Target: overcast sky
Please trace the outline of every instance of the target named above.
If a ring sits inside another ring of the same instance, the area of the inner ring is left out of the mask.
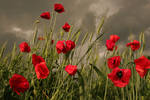
[[[8,41],[8,46],[9,48],[12,44],[12,43],[16,41],[19,44],[21,41],[28,40],[32,34],[33,27],[33,23],[40,14],[45,11],[49,11],[52,12],[53,10],[53,5],[56,3],[61,3],[64,5],[65,9],[65,13],[57,15],[57,27],[55,28],[59,28],[66,22],[68,22],[77,26],[77,27],[81,27],[81,29],[85,32],[87,31],[94,32],[98,23],[98,22],[103,15],[106,15],[107,17],[104,28],[106,32],[106,37],[107,37],[111,34],[116,34],[120,36],[121,37],[120,42],[124,43],[128,42],[128,38],[129,34],[134,33],[133,37],[137,40],[140,32],[145,32],[147,45],[146,46],[147,53],[149,51],[150,45],[149,46],[150,40],[150,0],[0,0],[0,46],[4,41]]]

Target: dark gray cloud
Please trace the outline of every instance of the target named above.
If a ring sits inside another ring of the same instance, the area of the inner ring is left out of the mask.
[[[92,4],[92,1],[83,0],[82,2],[79,0],[60,0],[62,1],[56,0],[12,0],[14,1],[7,0],[3,0],[1,4],[0,2],[0,20],[1,22],[0,27],[4,29],[1,31],[6,31],[8,28],[12,28],[14,26],[18,27],[22,29],[27,30],[32,29],[32,25],[35,20],[41,13],[45,11],[49,11],[52,12],[54,3],[61,3],[64,5],[65,9],[65,13],[61,14],[62,15],[58,14],[57,19],[57,24],[56,28],[60,28],[65,22],[69,22],[71,24],[79,24],[75,22],[79,22],[82,21],[83,18],[87,19],[87,23],[86,21],[87,24],[83,25],[86,27],[86,25],[90,24],[91,21],[88,21],[89,20],[85,17],[87,13],[89,13],[88,7]],[[97,0],[93,0],[93,2],[95,1]],[[92,11],[91,14],[93,14]],[[94,19],[93,17],[92,21]],[[5,32],[1,32],[3,33]]]

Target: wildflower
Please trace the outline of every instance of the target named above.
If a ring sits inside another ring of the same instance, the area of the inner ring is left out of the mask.
[[[54,10],[59,13],[60,13],[64,12],[64,8],[62,4],[60,4],[56,3],[54,6]]]
[[[121,38],[117,35],[110,35],[110,40],[114,42],[115,43]]]
[[[115,56],[107,59],[108,63],[107,61],[108,65],[108,67],[111,69],[113,69],[117,67],[119,67],[121,60],[120,56]]]
[[[16,92],[19,96],[21,91],[22,94],[23,93],[29,89],[29,81],[28,83],[27,79],[20,75],[16,74],[15,74],[10,78],[9,82],[10,86],[14,92]]]
[[[64,54],[67,53],[66,48],[65,40],[61,41],[58,41],[56,44],[56,49],[58,54],[62,53],[63,51]]]
[[[134,40],[134,41],[126,44],[127,48],[129,46],[131,46],[131,49],[134,51],[139,49],[140,47],[140,42],[136,40]]]
[[[70,75],[75,75],[75,74],[77,71],[77,66],[75,65],[68,65],[65,67],[65,71]]]
[[[49,69],[47,67],[45,62],[42,62],[40,63],[35,66],[35,71],[38,79],[44,79],[48,77],[49,73]]]
[[[134,60],[135,66],[136,64],[135,68],[138,73],[142,79],[147,73],[148,69],[150,69],[150,60],[145,57],[146,56],[142,56],[139,58]]]
[[[56,49],[58,54],[63,53],[65,54],[70,51],[74,48],[75,48],[75,43],[73,41],[69,40],[65,41],[65,40],[61,41],[58,41],[56,44]]]
[[[113,51],[113,49],[115,45],[115,43],[114,42],[110,40],[106,40],[106,44],[107,50],[112,51]]]
[[[108,78],[112,81],[114,85],[121,88],[122,87],[126,87],[124,86],[128,85],[131,75],[131,70],[129,69],[119,69],[117,66],[116,68],[112,70],[112,72],[108,74]]]
[[[54,40],[51,40],[51,44],[54,44]]]
[[[75,49],[75,43],[73,41],[69,40],[68,40],[64,43],[66,43],[66,51],[71,51],[74,47]]]
[[[39,35],[38,40],[45,40],[45,38],[40,36]]]
[[[34,66],[34,67],[38,64],[42,62],[46,62],[45,61],[41,56],[36,56],[38,55],[34,54],[32,56],[32,63]]]
[[[31,50],[30,47],[26,42],[22,42],[19,46],[20,48],[21,53],[22,52],[27,52],[28,54]]]
[[[70,26],[66,21],[65,25],[62,26],[62,28],[63,28],[65,32],[69,32],[70,28]]]
[[[42,18],[46,19],[50,19],[50,12],[44,12],[39,16]]]

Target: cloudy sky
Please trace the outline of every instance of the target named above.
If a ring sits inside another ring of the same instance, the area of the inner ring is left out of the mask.
[[[106,18],[104,29],[106,33],[106,37],[107,37],[111,34],[116,34],[120,36],[121,37],[120,41],[125,44],[128,40],[128,36],[132,33],[134,38],[137,40],[140,32],[145,32],[147,45],[146,46],[146,52],[148,52],[150,47],[149,42],[150,44],[150,39],[149,41],[150,35],[150,0],[1,0],[0,3],[0,46],[4,41],[8,41],[8,47],[11,47],[12,43],[16,41],[18,43],[25,40],[29,40],[29,39],[32,34],[33,28],[33,24],[34,22],[42,12],[47,11],[53,12],[53,5],[56,3],[61,3],[64,5],[65,9],[65,13],[62,14],[57,16],[57,28],[60,28],[65,22],[69,22],[71,24],[81,28],[84,32],[88,31],[93,32],[96,30],[96,27],[100,19],[103,15],[106,15],[107,19]]]

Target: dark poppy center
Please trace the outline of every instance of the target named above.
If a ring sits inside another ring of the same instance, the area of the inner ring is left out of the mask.
[[[60,12],[63,10],[60,8],[58,8],[57,11]]]
[[[113,62],[114,65],[116,63],[116,59],[114,59]]]
[[[117,72],[117,76],[120,78],[123,76],[122,71],[118,71],[120,72]]]

